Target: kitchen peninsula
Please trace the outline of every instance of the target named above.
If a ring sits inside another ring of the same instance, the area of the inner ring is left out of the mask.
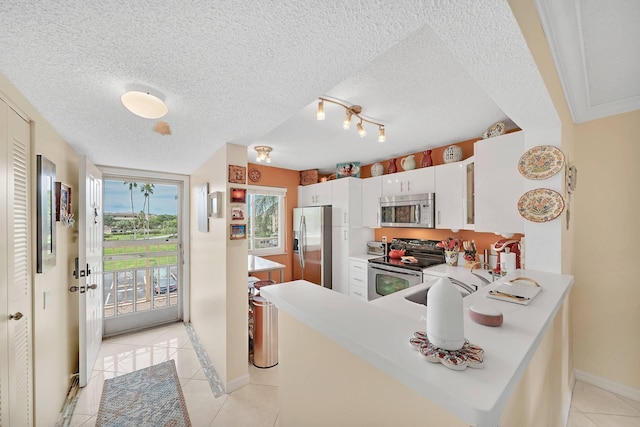
[[[551,396],[544,387],[562,388],[557,380],[566,368],[565,358],[557,355],[566,342],[565,332],[566,298],[573,281],[571,276],[528,270],[516,270],[504,278],[483,288],[465,298],[465,337],[485,350],[485,365],[483,369],[450,370],[439,364],[432,364],[422,359],[409,343],[414,331],[425,330],[426,307],[404,300],[400,292],[380,299],[374,305],[301,281],[271,286],[263,290],[263,296],[277,305],[279,310],[280,362],[280,423],[283,427],[301,425],[365,426],[433,425],[494,427],[498,425],[555,425],[560,423],[556,415],[565,409],[546,410],[546,406],[562,405],[568,391],[558,390]],[[544,290],[527,306],[488,299],[486,294],[500,283],[516,277],[528,277],[541,284]],[[491,305],[504,313],[504,324],[496,329],[471,322],[467,308],[475,304]],[[405,291],[415,292],[429,284],[422,284]]]

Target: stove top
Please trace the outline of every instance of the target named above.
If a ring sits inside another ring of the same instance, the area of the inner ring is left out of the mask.
[[[418,262],[405,262],[401,259],[391,258],[387,256],[383,257],[375,258],[369,260],[370,263],[394,266],[417,271],[421,271],[426,268],[445,263],[444,250],[436,246],[439,241],[435,240],[409,239],[393,239],[390,245],[390,249],[405,249],[405,256],[410,256],[415,258]]]

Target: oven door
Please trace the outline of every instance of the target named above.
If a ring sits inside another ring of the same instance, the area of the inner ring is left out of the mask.
[[[368,299],[371,300],[385,296],[395,292],[400,291],[419,284],[423,282],[422,277],[422,271],[416,271],[403,268],[371,263],[369,263],[368,270]]]

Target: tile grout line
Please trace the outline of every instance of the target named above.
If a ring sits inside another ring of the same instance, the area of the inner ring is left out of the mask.
[[[199,360],[204,373],[216,398],[226,394],[219,377],[215,369],[211,364],[210,360],[206,351],[202,346],[191,324],[184,323],[185,327],[188,333],[193,347]]]

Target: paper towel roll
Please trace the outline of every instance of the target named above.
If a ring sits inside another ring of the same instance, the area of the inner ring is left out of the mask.
[[[511,272],[516,270],[516,254],[511,252],[506,253],[504,252],[500,255],[501,257],[501,261],[505,260],[504,261],[507,271],[507,272]]]

